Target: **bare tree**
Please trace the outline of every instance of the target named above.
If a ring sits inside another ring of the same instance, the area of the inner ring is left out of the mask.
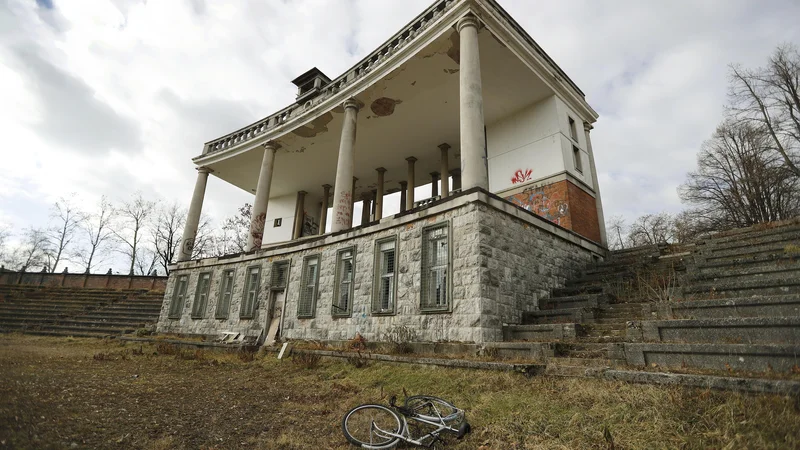
[[[672,216],[667,213],[663,212],[656,214],[646,214],[636,219],[629,228],[628,238],[632,246],[637,246],[652,245],[672,242],[674,237],[673,220]]]
[[[10,256],[10,250],[8,245],[8,241],[11,235],[10,230],[5,226],[0,226],[0,264],[4,265],[8,263]]]
[[[625,249],[627,230],[627,226],[622,215],[616,215],[609,218],[607,225],[607,233],[609,237],[609,246],[611,250]]]
[[[145,231],[148,226],[155,208],[155,203],[144,199],[141,192],[136,192],[132,199],[124,203],[117,210],[117,217],[118,223],[113,232],[117,239],[122,245],[120,252],[130,260],[130,265],[129,274],[132,275],[137,267],[137,259],[142,252],[139,247]]]
[[[169,275],[169,268],[178,252],[188,210],[174,203],[159,210],[152,233],[152,240],[157,257],[157,261],[164,270],[165,274]],[[200,258],[206,256],[212,244],[212,239],[208,232],[210,227],[207,219],[201,217],[194,243],[192,258]]]
[[[215,243],[215,252],[219,255],[238,253],[247,251],[247,242],[250,228],[252,204],[245,203],[239,210],[237,215],[226,218],[223,222],[221,233],[216,236]]]
[[[800,180],[784,167],[780,156],[771,149],[769,132],[764,128],[751,123],[727,121],[718,127],[713,137],[704,143],[698,156],[698,171],[688,173],[687,180],[678,190],[682,200],[692,206],[692,214],[699,232],[749,226],[759,223],[785,219],[800,213]]]
[[[81,228],[88,242],[87,246],[75,255],[85,267],[85,273],[90,273],[93,267],[98,264],[105,262],[104,257],[114,235],[112,229],[112,225],[115,218],[115,212],[113,207],[104,195],[98,205],[96,213],[86,215],[81,223]]]
[[[776,49],[765,67],[750,69],[735,65],[731,65],[730,112],[741,121],[755,123],[764,129],[771,141],[772,147],[780,156],[786,168],[792,172],[796,177],[800,177],[800,53],[795,45],[785,44]]]
[[[62,197],[53,206],[51,212],[51,220],[52,224],[47,230],[47,234],[50,241],[49,250],[49,272],[55,272],[59,263],[67,257],[68,247],[72,244],[81,223],[86,215],[74,205],[70,199]]]
[[[23,231],[23,239],[19,246],[14,249],[9,255],[7,261],[11,267],[21,271],[30,271],[39,267],[44,267],[48,269],[49,238],[46,231],[38,228],[30,228]]]
[[[156,269],[158,258],[158,253],[152,248],[146,245],[142,245],[137,248],[137,256],[135,262],[135,271],[130,273],[131,275],[135,274],[142,275],[148,275],[153,274]]]

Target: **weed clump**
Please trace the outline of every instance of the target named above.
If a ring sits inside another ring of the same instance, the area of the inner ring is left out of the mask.
[[[312,369],[317,368],[319,364],[321,359],[321,355],[311,352],[303,351],[299,351],[293,352],[292,357],[292,362],[299,367],[305,369]]]

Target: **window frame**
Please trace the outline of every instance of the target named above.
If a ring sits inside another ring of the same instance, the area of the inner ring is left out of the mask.
[[[453,264],[452,233],[452,226],[450,220],[445,220],[422,228],[422,242],[420,272],[421,277],[419,307],[422,314],[448,313],[452,312],[452,269]],[[445,229],[447,234],[446,238],[447,244],[447,262],[445,270],[446,281],[445,286],[446,291],[445,300],[446,304],[442,307],[433,307],[425,305],[429,286],[427,282],[431,279],[426,277],[426,270],[431,271],[427,268],[428,244],[426,236],[429,232],[442,228]]]
[[[568,124],[569,132],[571,140],[575,142],[575,143],[579,143],[579,140],[577,128],[577,122],[572,116],[568,115],[567,114],[568,120]]]
[[[208,305],[211,284],[213,279],[213,271],[208,271],[206,272],[201,272],[198,276],[197,285],[196,285],[194,301],[192,306],[191,319],[202,319],[205,317]],[[208,282],[205,287],[204,292],[200,290],[204,275],[208,275]],[[200,303],[200,298],[202,294],[206,297],[202,303],[202,309],[197,307]]]
[[[583,165],[581,151],[578,146],[573,144],[572,147],[573,159],[573,163],[576,171],[583,174]]]
[[[233,287],[235,283],[236,269],[232,268],[230,269],[225,269],[220,280],[220,287],[218,295],[218,299],[215,311],[215,319],[228,319],[230,313],[230,309],[233,293]],[[223,313],[221,306],[222,306],[226,290],[226,282],[228,279],[228,274],[230,274],[230,290],[225,311]]]
[[[375,240],[374,253],[373,280],[373,292],[371,306],[371,315],[395,315],[397,310],[397,287],[399,240],[397,235],[395,235]],[[383,252],[380,249],[381,245],[389,242],[394,242],[394,270],[392,274],[391,307],[385,310],[378,308],[378,304],[382,303],[381,294],[381,286],[384,275],[382,271]]]
[[[186,294],[188,290],[189,274],[179,275],[176,281],[173,289],[172,296],[168,313],[168,319],[180,319],[185,306]]]
[[[354,245],[337,250],[334,277],[334,290],[331,305],[331,313],[332,317],[351,317],[353,308],[354,289],[356,269],[356,263],[357,247]],[[342,280],[340,276],[340,271],[342,267],[342,255],[347,252],[351,252],[351,276],[349,282],[349,293],[347,309],[342,310],[340,307]]]
[[[296,314],[298,319],[311,319],[315,318],[316,306],[316,301],[319,294],[319,284],[321,261],[321,254],[314,254],[312,255],[308,255],[303,258],[303,264],[301,272],[301,277],[299,285],[300,291],[298,295],[297,309]],[[314,282],[314,292],[310,302],[310,310],[307,314],[301,311],[301,305],[307,288],[310,287],[306,281],[309,264],[312,260],[316,261],[316,276]]]
[[[291,260],[283,260],[279,261],[276,261],[272,263],[270,271],[270,285],[269,287],[270,291],[279,290],[286,290],[288,287],[291,265]],[[275,275],[280,268],[285,268],[285,278],[283,284],[275,285]]]
[[[239,318],[242,319],[250,319],[254,318],[256,310],[258,306],[258,296],[260,292],[261,278],[262,269],[261,265],[256,264],[256,265],[247,266],[245,283],[241,302]],[[251,289],[251,277],[253,269],[257,269],[255,285],[255,289]],[[253,298],[252,305],[249,305],[249,311],[245,309],[249,295],[252,290],[253,294]]]

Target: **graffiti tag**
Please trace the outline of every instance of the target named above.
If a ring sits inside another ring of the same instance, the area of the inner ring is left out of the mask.
[[[514,175],[511,179],[512,184],[522,183],[531,179],[532,169],[528,169],[524,171],[520,169],[516,171]]]

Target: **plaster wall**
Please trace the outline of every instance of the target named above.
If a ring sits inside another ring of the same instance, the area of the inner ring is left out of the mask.
[[[271,198],[270,197],[268,206],[264,229],[264,234],[262,244],[267,244],[291,240],[293,228],[295,209],[297,198],[295,194]],[[274,227],[275,219],[282,219],[281,227]]]
[[[560,98],[554,97],[557,113],[556,119],[558,123],[564,166],[570,174],[582,182],[591,189],[594,190],[593,181],[583,125],[584,120],[573,110],[563,102]],[[577,170],[573,153],[573,146],[578,147],[581,163],[582,171]],[[569,118],[572,118],[575,122],[575,131],[577,140],[572,138],[572,133],[570,129]]]

